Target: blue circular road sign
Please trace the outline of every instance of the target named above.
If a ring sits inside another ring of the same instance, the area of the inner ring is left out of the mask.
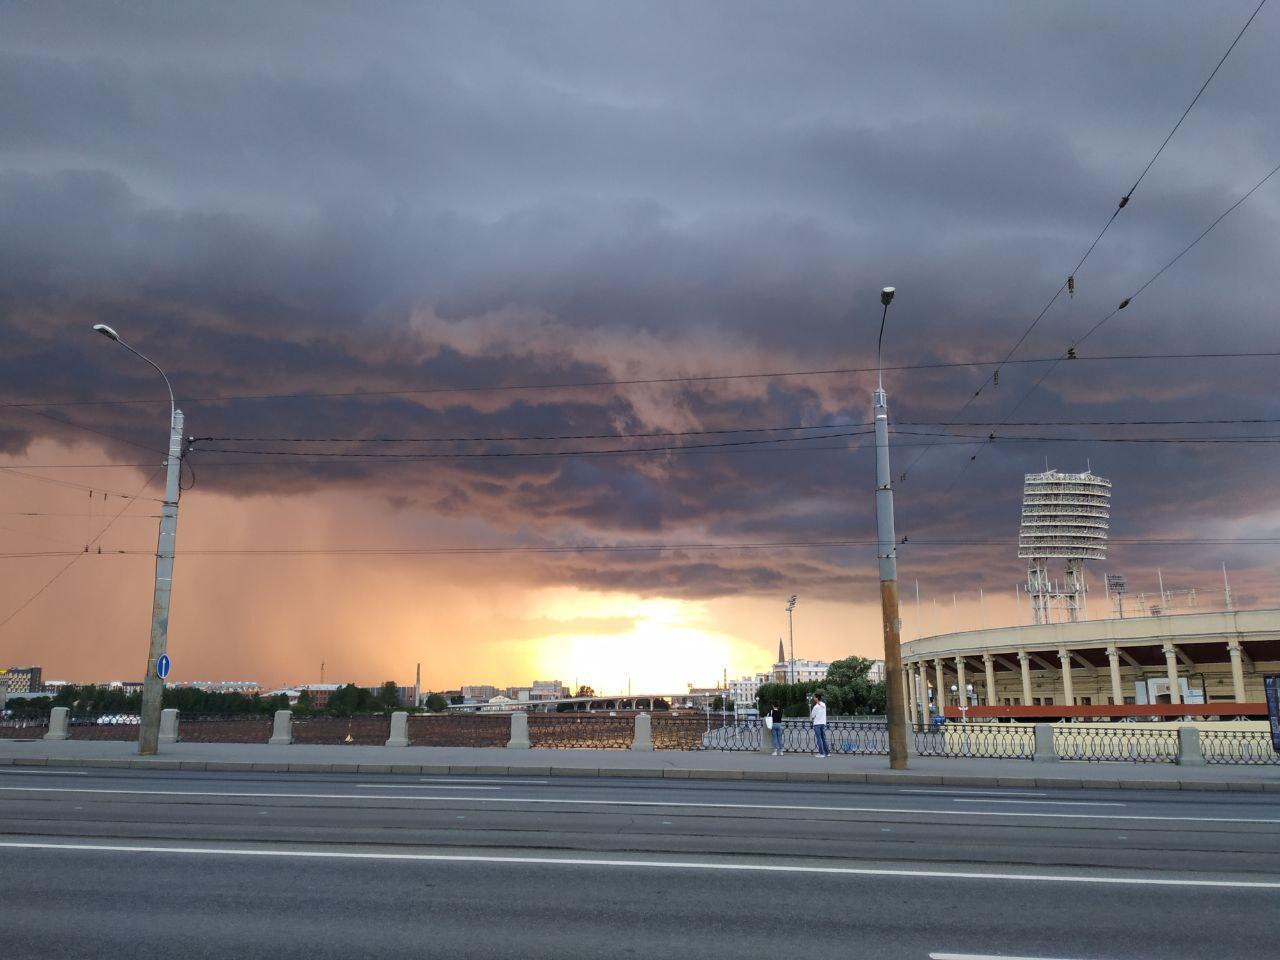
[[[170,658],[166,655],[161,655],[156,662],[156,674],[158,678],[163,679],[167,678],[171,668],[171,663]]]

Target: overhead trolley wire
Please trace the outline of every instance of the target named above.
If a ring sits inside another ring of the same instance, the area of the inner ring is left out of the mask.
[[[398,444],[508,442],[543,442],[569,440],[591,440],[697,436],[797,431],[830,430],[873,426],[870,421],[841,424],[762,426],[747,426],[679,431],[659,431],[628,433],[414,437],[287,437],[283,436],[193,437],[191,442],[242,442],[308,444],[333,443],[366,444]],[[1195,418],[1191,419],[1128,420],[1042,420],[1032,421],[982,420],[896,420],[896,426],[1056,426],[1211,425],[1280,423],[1280,418]]]
[[[275,557],[365,557],[378,556],[393,557],[478,555],[656,553],[668,552],[745,551],[765,549],[814,549],[876,546],[877,540],[864,538],[833,538],[822,540],[777,540],[771,541],[638,544],[507,545],[456,547],[306,547],[187,548],[176,551],[176,556],[225,557],[270,556]],[[1212,545],[1271,546],[1280,544],[1278,537],[1215,538],[1170,538],[1115,537],[1107,539],[1109,543],[1135,546]],[[916,538],[906,534],[899,539],[899,545],[906,548],[919,547],[944,548],[982,546],[1005,546],[1012,542],[1010,538]],[[154,551],[121,549],[103,552],[102,556],[154,557]],[[71,556],[70,552],[0,553],[0,558]]]
[[[178,398],[180,403],[225,403],[247,401],[350,399],[377,399],[389,397],[480,392],[516,392],[644,385],[831,376],[837,376],[882,371],[926,371],[1027,364],[1052,363],[1056,357],[927,362],[876,367],[850,367],[795,370],[550,383],[479,385],[330,392],[315,391],[267,394],[227,394]],[[1080,362],[1100,362],[1166,360],[1248,359],[1280,357],[1280,350],[1266,351],[1196,353],[1125,354],[1077,357]],[[164,402],[153,398],[124,398],[120,399],[28,399],[0,401],[0,409],[13,408],[136,405]]]
[[[33,465],[23,464],[21,468],[10,465],[0,465],[0,476],[16,476],[82,491],[106,493],[111,496],[131,500],[144,500],[162,503],[162,498],[134,495],[64,480],[27,473],[26,469],[98,468],[117,467],[143,468],[156,466],[154,463],[138,464],[108,464],[41,464]]]
[[[1261,1],[1240,30],[1129,189],[1121,198],[1102,228],[1071,271],[1044,306],[1013,344],[1002,363],[998,364],[976,391],[968,397],[955,416],[959,417],[998,376],[1001,366],[1008,362],[1060,297],[1063,292],[1074,286],[1075,279],[1091,254],[1116,220],[1122,210],[1126,208],[1140,184],[1162,153],[1265,4],[1267,0]],[[930,446],[926,446],[908,465],[901,475],[904,480],[924,456],[928,454]]]
[[[4,627],[39,597],[84,556],[88,555],[88,548],[99,541],[130,506],[139,498],[142,491],[153,482],[160,472],[159,467],[144,482],[133,496],[126,498],[127,502],[99,531],[97,535],[87,542],[84,551],[77,551],[71,559],[7,615],[0,623],[0,630]],[[44,554],[49,557],[55,554]]]
[[[1204,239],[1228,216],[1280,171],[1279,163],[1221,213],[1189,243],[1154,273],[1133,292],[1071,343],[1066,351],[1053,361],[1021,396],[1005,417],[1012,418],[1026,401],[1064,361],[1069,361],[1076,348],[1132,303],[1138,297]],[[981,452],[980,447],[961,468],[960,477]],[[1002,421],[997,426],[1008,425]]]

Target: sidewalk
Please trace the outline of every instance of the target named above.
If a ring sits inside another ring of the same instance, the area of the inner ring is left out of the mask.
[[[1244,791],[1280,793],[1280,766],[1212,765],[1193,768],[1164,763],[1033,762],[1013,760],[913,758],[908,771],[890,771],[885,756],[835,756],[826,760],[804,755],[776,757],[749,752],[467,748],[461,747],[404,747],[179,743],[163,745],[157,758],[139,758],[135,743],[114,741],[36,741],[0,740],[0,766],[37,766],[281,772],[440,775],[619,777],[929,785]]]

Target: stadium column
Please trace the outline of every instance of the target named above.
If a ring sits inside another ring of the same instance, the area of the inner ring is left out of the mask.
[[[986,695],[987,706],[994,706],[998,705],[998,700],[996,692],[995,676],[994,671],[994,659],[991,653],[982,653],[985,673]]]
[[[1181,704],[1181,699],[1176,652],[1173,643],[1164,643],[1163,649],[1170,688],[1170,704]]]
[[[968,706],[965,661],[962,656],[956,656],[955,661],[957,680],[956,682],[958,703]]]
[[[1074,705],[1074,699],[1072,675],[1072,665],[1070,652],[1064,648],[1059,648],[1058,655],[1061,666],[1064,695],[1064,704],[1068,706]]]
[[[1029,668],[1030,660],[1029,655],[1023,650],[1018,650],[1018,657],[1020,666],[1022,689],[1022,705],[1026,706],[1030,706],[1032,701],[1030,667]]]
[[[944,670],[942,658],[936,658],[935,663],[936,686],[935,701],[940,716],[947,703]]]
[[[1113,704],[1121,706],[1124,702],[1120,668],[1120,655],[1118,650],[1113,644],[1106,648],[1109,662],[1112,697]]]
[[[1228,641],[1228,650],[1230,659],[1233,688],[1233,695],[1236,702],[1245,702],[1245,690],[1242,663],[1242,650],[1238,640],[1233,638]]]
[[[914,664],[909,663],[904,666],[908,688],[909,720],[913,728],[919,723],[918,700],[918,691],[917,672]]]

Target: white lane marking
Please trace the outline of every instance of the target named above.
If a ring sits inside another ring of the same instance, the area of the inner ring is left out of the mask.
[[[358,783],[354,786],[361,788],[394,789],[418,789],[425,790],[432,789],[481,790],[498,791],[502,787],[494,786],[469,786],[436,784],[429,786],[420,786],[413,784]]]
[[[1127,806],[1124,802],[1086,801],[1076,801],[1072,800],[1062,801],[1036,800],[1008,799],[985,798],[979,799],[971,799],[953,798],[953,802],[960,803],[994,803],[1056,805],[1079,806]]]
[[[447,783],[468,785],[485,783],[508,784],[537,784],[546,785],[550,781],[543,779],[517,779],[511,778],[491,779],[460,777],[446,778],[417,778],[419,782],[443,784]]]
[[[83,776],[87,775],[87,771],[63,771],[45,770],[33,771],[22,769],[0,768],[0,773],[24,776],[52,776],[65,775]]]
[[[909,794],[931,794],[951,796],[977,796],[982,795],[1024,797],[1043,797],[1049,795],[1044,792],[1004,790],[993,791],[963,789],[963,792],[958,788],[946,789],[900,788],[897,792]]]
[[[143,796],[192,797],[239,799],[323,799],[338,800],[467,801],[482,803],[603,806],[656,808],[675,808],[815,812],[836,812],[988,817],[1205,823],[1280,824],[1280,818],[1189,817],[1124,814],[969,810],[881,807],[763,804],[737,804],[682,801],[647,801],[625,800],[491,797],[410,795],[386,795],[245,792],[224,792],[42,787],[36,786],[0,786],[0,792],[77,793]]]
[[[1024,873],[987,873],[972,871],[921,870],[699,861],[671,861],[481,855],[297,850],[253,848],[182,847],[89,844],[70,844],[28,841],[0,841],[0,848],[46,850],[294,858],[555,865],[663,869],[682,869],[737,872],[752,871],[756,872],[981,880],[1035,881],[1092,884],[1280,890],[1280,881],[1252,881]]]
[[[935,952],[929,954],[930,960],[1050,960],[1046,958],[1015,957],[1003,955],[991,955],[987,954],[975,955],[971,954],[939,953]]]

